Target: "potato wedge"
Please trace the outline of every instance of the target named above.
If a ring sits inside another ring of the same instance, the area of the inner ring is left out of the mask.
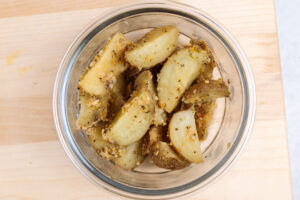
[[[213,76],[214,64],[213,66],[214,61],[213,59],[213,63],[204,64],[205,66],[203,70],[202,72],[201,70],[201,72],[197,79],[197,83],[207,80],[211,80]]]
[[[182,169],[190,165],[190,162],[185,159],[177,154],[175,150],[167,143],[165,142],[159,141],[153,146],[151,151],[150,152],[150,158],[156,166],[161,167],[159,168],[164,168],[173,170],[177,170]]]
[[[152,79],[153,77],[150,71],[148,70],[139,74],[136,79],[134,87],[137,88],[141,86],[148,87],[155,101],[155,112],[154,117],[152,123],[153,124],[157,126],[160,125],[165,125],[167,120],[167,116],[165,111],[159,107],[158,102],[158,98],[157,96],[155,87]]]
[[[137,141],[141,139],[146,133],[150,126],[153,119],[154,113],[154,101],[151,92],[146,87],[141,87],[136,90],[133,95],[124,105],[121,110],[114,119],[108,128],[103,132],[105,133],[104,137],[109,141],[117,144],[126,146],[132,144]]]
[[[100,122],[96,126],[89,129],[85,132],[87,133],[89,142],[91,146],[96,152],[98,154],[103,158],[106,159],[111,160],[118,166],[124,169],[128,170],[138,166],[144,160],[144,156],[142,155],[141,146],[142,145],[141,141],[138,141],[126,147],[124,147],[114,144],[112,144],[103,139],[102,135],[102,131],[105,127],[108,124]]]
[[[187,89],[183,96],[182,101],[187,104],[192,104],[204,102],[213,100],[217,98],[224,97],[228,97],[230,94],[229,90],[225,83],[222,81],[217,80],[212,80],[208,81],[208,80],[203,82],[192,85],[191,87]]]
[[[208,132],[208,128],[210,123],[212,119],[214,109],[216,105],[215,104],[215,100],[211,100],[213,101],[204,102],[199,105],[195,105],[195,119],[198,136],[200,141],[202,141],[206,139]]]
[[[134,168],[140,165],[143,161],[145,157],[146,156],[142,155],[142,141],[140,140],[128,146],[123,148],[122,152],[120,157],[113,159],[113,161],[115,164],[123,169],[129,170]]]
[[[209,55],[210,62],[205,62],[204,64],[205,66],[203,70],[200,74],[198,78],[197,77],[197,82],[201,81],[210,80],[212,79],[213,74],[213,70],[216,65],[217,65],[212,54],[210,50],[207,46],[207,44],[202,40],[198,40],[194,39],[190,41],[190,44],[195,44],[201,46],[202,49],[208,52],[210,52]]]
[[[176,52],[170,57],[168,59],[161,70],[158,80],[158,87],[157,87],[159,103],[160,107],[167,111],[168,113],[172,112],[174,108],[178,105],[180,99],[185,91],[199,75],[205,67],[205,63],[210,63],[209,52],[204,50],[197,44],[193,44],[192,46],[186,47]]]
[[[114,144],[112,144],[104,140],[102,136],[102,131],[106,126],[108,124],[101,122],[100,122],[94,127],[90,128],[85,132],[87,133],[89,142],[91,146],[96,152],[98,154],[103,158],[105,159],[109,159],[110,160],[115,159],[121,156],[124,151],[125,153],[125,148]]]
[[[141,39],[129,46],[128,50],[125,53],[125,58],[131,65],[141,69],[149,68],[158,64],[164,61],[175,49],[178,42],[179,32],[175,26],[164,26],[156,28],[152,29],[152,30],[144,35]]]
[[[169,135],[172,145],[178,153],[186,159],[193,163],[201,163],[203,160],[202,152],[201,151],[199,138],[197,132],[194,116],[195,115],[194,111],[190,110],[186,110],[184,111],[180,111],[174,114],[171,119],[169,125]]]
[[[155,145],[157,142],[162,141],[163,135],[163,127],[161,126],[152,126],[145,137],[143,137],[142,154],[145,155],[149,154],[151,149],[151,146]]]
[[[151,71],[147,70],[142,72],[136,77],[134,84],[134,88],[137,89],[140,87],[144,87],[148,88],[152,95],[155,96],[156,96],[156,93],[154,85],[152,79],[153,77]]]
[[[76,122],[77,127],[80,129],[84,130],[92,126],[101,120],[104,121],[106,120],[108,103],[108,96],[103,97],[99,97],[91,96],[85,92],[81,90],[79,90],[79,100],[78,102],[80,106],[79,116]]]
[[[110,104],[108,108],[108,117],[111,121],[113,119],[120,110],[121,108],[125,103],[125,97],[124,93],[126,86],[126,82],[123,76],[124,75],[119,75],[117,78],[115,83],[111,91],[110,100]]]
[[[105,46],[99,53],[91,64],[90,67],[82,77],[79,83],[79,87],[86,92],[92,95],[98,96],[107,94],[107,90],[112,88],[114,83],[117,76],[125,70],[127,66],[123,60],[123,54],[126,48],[130,43],[123,34],[117,33],[109,40],[108,40]]]
[[[175,150],[166,142],[162,142],[165,129],[161,126],[154,126],[149,130],[149,134],[144,138],[147,138],[143,145],[143,151],[142,149],[143,154],[150,154],[150,158],[153,162],[153,163],[159,167],[169,169],[176,170],[184,168],[190,165],[190,162],[185,159],[177,154]]]

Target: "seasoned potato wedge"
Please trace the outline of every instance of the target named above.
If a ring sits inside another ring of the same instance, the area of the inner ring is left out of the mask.
[[[107,124],[99,122],[96,126],[89,129],[85,132],[87,133],[89,142],[91,146],[102,158],[111,160],[118,166],[122,168],[127,170],[132,169],[136,167],[144,160],[144,156],[142,154],[141,147],[142,143],[141,140],[138,141],[126,147],[124,147],[114,144],[110,143],[103,139],[102,135],[102,131],[105,127]]]
[[[165,142],[159,141],[153,146],[151,151],[150,152],[150,157],[153,162],[153,163],[159,167],[173,170],[177,170],[182,169],[190,165],[190,162],[185,159],[177,154],[175,150],[167,143]]]
[[[201,151],[199,138],[197,132],[194,116],[195,115],[194,111],[190,110],[186,110],[184,111],[180,111],[174,114],[171,119],[169,125],[169,135],[172,145],[180,155],[191,162],[195,163],[199,163],[203,161],[203,157]]]
[[[195,84],[188,88],[186,92],[185,92],[183,96],[182,101],[187,104],[192,103],[192,104],[197,103],[214,100],[214,99],[222,97],[228,97],[230,94],[228,87],[226,86],[224,82],[220,81],[212,80],[208,81],[207,79],[207,82],[203,82]]]
[[[200,141],[202,141],[206,139],[208,132],[208,128],[210,123],[212,119],[214,109],[216,105],[215,104],[215,100],[211,100],[213,101],[205,102],[204,102],[199,105],[195,105],[195,119],[198,136]]]
[[[98,154],[103,158],[106,159],[113,159],[117,158],[121,156],[124,151],[125,153],[125,148],[114,144],[112,144],[104,140],[102,136],[102,131],[105,127],[107,124],[100,122],[95,126],[93,127],[88,129],[86,132],[87,133],[89,142],[91,146],[96,152]]]
[[[146,34],[141,39],[129,46],[128,50],[125,53],[125,58],[131,65],[141,69],[145,68],[149,68],[164,61],[175,49],[178,42],[179,32],[175,26],[164,26],[162,27],[155,28]]]
[[[164,65],[159,75],[158,84],[157,91],[158,89],[158,95],[159,103],[160,107],[164,108],[168,113],[172,112],[174,108],[178,105],[180,99],[185,91],[199,75],[205,67],[205,63],[210,63],[209,52],[204,50],[197,44],[192,44],[194,45],[179,50],[169,57],[167,61]]]
[[[184,168],[190,165],[190,162],[185,159],[177,154],[175,150],[166,142],[162,142],[165,129],[161,126],[154,126],[149,130],[149,134],[144,138],[147,138],[143,145],[143,154],[149,154],[150,158],[153,162],[153,163],[159,167],[169,169],[175,170]]]
[[[81,90],[79,90],[79,100],[78,102],[80,106],[80,109],[79,116],[76,123],[78,128],[85,130],[86,129],[92,126],[101,120],[106,121],[108,102],[108,96],[102,97],[97,97],[91,96],[85,92]]]
[[[118,166],[124,169],[129,170],[134,168],[140,165],[143,161],[145,157],[146,156],[142,155],[142,141],[140,140],[128,146],[123,148],[122,152],[120,157],[113,159],[113,162]]]
[[[108,108],[108,116],[111,121],[120,110],[121,108],[125,103],[125,97],[124,92],[126,87],[126,83],[124,78],[123,75],[119,75],[117,78],[115,83],[111,91],[110,98],[110,104]]]
[[[217,65],[212,54],[210,50],[207,46],[205,42],[202,40],[196,40],[194,39],[190,41],[190,44],[195,44],[201,46],[202,49],[208,52],[209,52],[209,56],[210,62],[205,62],[204,64],[205,66],[203,70],[200,74],[197,79],[197,82],[207,80],[211,80],[213,75],[213,70],[216,65]]]
[[[117,33],[109,40],[108,40],[105,46],[99,53],[91,64],[90,67],[82,77],[79,83],[79,87],[86,92],[92,95],[98,96],[107,94],[107,90],[113,87],[116,77],[125,70],[127,66],[123,60],[123,54],[126,48],[130,43],[123,34]]]
[[[155,112],[152,124],[157,125],[155,126],[161,125],[165,125],[167,120],[167,116],[165,111],[159,107],[158,102],[157,103],[158,98],[156,92],[156,90],[153,83],[152,76],[151,72],[148,70],[143,72],[138,75],[135,81],[135,88],[137,88],[144,85],[146,87],[148,87],[155,101]]]
[[[160,141],[162,141],[163,135],[163,127],[161,126],[152,126],[145,137],[143,137],[143,141],[142,150],[143,155],[146,155],[150,153],[151,147],[152,146],[156,143]]]
[[[151,93],[148,89],[144,87],[140,87],[134,93],[132,97],[126,102],[112,122],[108,128],[104,131],[105,135],[104,134],[105,139],[106,139],[112,143],[115,143],[119,145],[124,145],[126,146],[132,144],[137,141],[141,139],[146,133],[150,126],[153,119],[154,113],[154,101]]]

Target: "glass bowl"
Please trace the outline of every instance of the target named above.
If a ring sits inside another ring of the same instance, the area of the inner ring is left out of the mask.
[[[143,1],[118,8],[105,12],[83,30],[73,42],[67,51],[60,65],[56,79],[53,98],[53,109],[56,128],[61,142],[66,152],[77,168],[88,178],[93,182],[115,193],[125,196],[140,199],[160,199],[177,197],[203,188],[226,170],[241,151],[250,133],[254,118],[255,104],[255,90],[251,71],[246,58],[238,45],[229,33],[204,12],[183,4],[169,1]],[[176,25],[180,32],[180,43],[184,44],[191,38],[197,38],[206,41],[214,56],[218,65],[215,75],[220,76],[226,81],[230,82],[229,86],[231,93],[231,97],[218,101],[218,108],[214,118],[213,126],[209,128],[210,141],[205,145],[204,154],[205,161],[201,164],[191,166],[182,170],[172,171],[158,168],[152,165],[147,161],[135,170],[129,171],[121,169],[110,162],[99,157],[90,146],[84,132],[76,129],[75,122],[78,114],[77,97],[77,85],[81,74],[86,68],[96,54],[103,46],[109,37],[118,32],[124,33],[129,39],[133,40],[139,37],[151,28],[165,25]]]

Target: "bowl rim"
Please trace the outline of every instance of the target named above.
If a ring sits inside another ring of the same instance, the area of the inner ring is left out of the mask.
[[[104,12],[83,29],[73,41],[66,52],[59,66],[55,82],[53,93],[53,115],[56,128],[60,141],[65,151],[76,167],[90,180],[98,185],[100,185],[108,190],[123,196],[128,197],[142,199],[157,199],[179,197],[204,188],[214,180],[226,171],[242,150],[251,132],[254,121],[256,100],[255,93],[255,85],[250,67],[246,57],[236,41],[223,26],[209,15],[202,11],[185,4],[172,1],[154,0],[156,1],[145,1],[132,3],[116,8]],[[203,176],[193,181],[183,185],[166,189],[148,190],[129,186],[118,182],[111,179],[95,169],[88,161],[76,146],[76,143],[69,128],[66,111],[65,107],[66,97],[66,89],[67,85],[70,72],[77,57],[83,48],[93,36],[108,25],[123,17],[146,12],[166,12],[183,16],[199,23],[207,28],[221,40],[237,64],[237,69],[240,75],[241,82],[243,89],[243,107],[242,122],[237,135],[229,150],[219,163]]]

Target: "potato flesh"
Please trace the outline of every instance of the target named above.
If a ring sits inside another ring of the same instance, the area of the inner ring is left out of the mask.
[[[137,42],[131,45],[125,53],[125,58],[131,65],[140,68],[138,69],[149,68],[158,64],[164,61],[175,49],[178,42],[179,33],[175,26],[166,26],[162,27],[155,28],[149,32],[142,38]]]
[[[208,52],[209,52],[209,56],[210,62],[205,63],[205,66],[203,71],[201,71],[201,73],[197,79],[197,83],[199,81],[210,80],[212,79],[213,71],[214,67],[217,65],[212,54],[210,50],[207,46],[205,42],[201,40],[197,40],[193,39],[190,42],[190,44],[194,45],[201,46],[202,49]]]
[[[206,65],[203,64],[209,61],[209,55],[207,51],[200,49],[196,46],[191,46],[182,49],[174,53],[167,61],[164,65],[159,75],[158,86],[158,95],[159,103],[160,107],[167,111],[168,113],[172,112],[174,108],[178,105],[180,99],[185,91],[199,75]]]
[[[199,163],[203,161],[202,152],[201,153],[200,143],[197,132],[194,116],[194,111],[190,110],[186,110],[184,111],[180,111],[174,114],[169,124],[169,135],[171,142],[173,146],[180,155],[191,162],[195,163]]]
[[[154,112],[154,102],[151,94],[147,88],[141,87],[136,92],[125,104],[117,115],[112,122],[110,126],[106,131],[105,138],[112,143],[116,143],[117,144],[126,146],[132,144],[140,139],[145,135],[151,124],[153,118]]]
[[[128,146],[123,148],[122,152],[120,157],[113,159],[114,163],[118,166],[124,169],[129,170],[134,168],[140,165],[144,159],[145,158],[142,154],[142,141],[140,140]]]
[[[78,100],[80,107],[79,116],[76,122],[77,127],[84,130],[92,126],[101,120],[105,121],[106,120],[108,101],[108,97],[93,97],[81,90],[79,90],[79,102]]]
[[[91,64],[91,68],[84,74],[79,83],[79,87],[81,88],[89,94],[98,96],[102,95],[106,95],[108,89],[112,88],[113,85],[117,76],[125,70],[127,66],[123,60],[123,54],[126,48],[130,43],[122,33],[116,33],[106,44],[105,46],[99,53]]]
[[[158,98],[157,96],[155,87],[153,83],[152,78],[153,77],[150,71],[148,70],[147,70],[138,75],[135,81],[135,83],[134,87],[137,88],[143,85],[145,85],[145,87],[148,87],[155,101],[155,112],[152,124],[157,125],[155,126],[161,125],[165,125],[167,120],[167,116],[165,111],[159,107],[158,102]]]
[[[155,110],[154,117],[152,123],[152,124],[156,126],[161,125],[166,125],[167,119],[167,115],[165,111],[159,107],[159,106],[156,102],[155,106]]]

